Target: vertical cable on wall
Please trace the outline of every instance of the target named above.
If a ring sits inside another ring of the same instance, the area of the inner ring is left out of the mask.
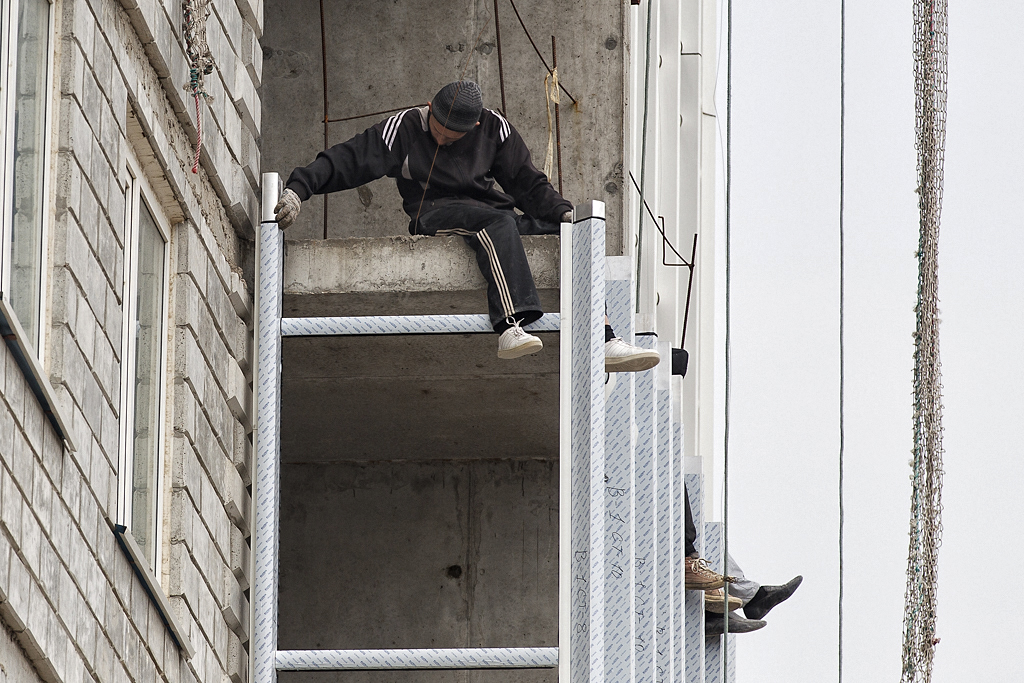
[[[640,177],[640,198],[642,207],[645,199],[646,177],[647,130],[648,120],[649,96],[650,63],[651,59],[651,32],[653,0],[648,0],[647,5],[646,34],[645,67],[642,124]],[[640,313],[640,300],[642,255],[643,213],[642,209],[638,211],[639,215],[637,236],[636,295],[635,313]]]
[[[839,243],[839,434],[838,489],[839,525],[838,552],[839,556],[838,625],[838,682],[843,682],[844,590],[845,504],[844,493],[845,421],[845,224],[845,90],[846,22],[846,7],[845,0],[841,0],[840,106],[840,152]]]
[[[729,466],[731,387],[731,198],[732,176],[731,172],[732,76],[732,65],[733,5],[732,0],[727,1],[727,82],[726,149],[725,170],[726,174],[725,207],[725,366],[723,464],[723,550],[722,561],[724,574],[728,561],[729,517]],[[726,607],[723,616],[724,630],[722,651],[723,655],[723,671],[728,671],[728,659],[729,611]],[[729,585],[726,581],[723,591],[726,606],[729,598]]]

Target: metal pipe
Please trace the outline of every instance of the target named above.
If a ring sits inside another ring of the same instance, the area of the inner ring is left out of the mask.
[[[278,522],[280,443],[280,380],[281,345],[280,326],[282,305],[283,255],[283,235],[274,219],[274,208],[280,193],[280,177],[275,173],[263,173],[262,178],[262,219],[258,234],[256,266],[256,345],[254,377],[255,401],[253,499],[255,522],[252,538],[252,630],[252,683],[273,683],[277,680],[274,661],[277,648],[279,526]]]
[[[428,649],[332,650],[302,650],[278,651],[276,657],[276,667],[278,671],[390,670],[465,669],[555,668],[558,664],[558,647],[536,647],[532,648],[484,648]]]
[[[283,318],[281,322],[281,336],[347,336],[380,335],[445,334],[493,333],[493,328],[486,313],[460,315],[380,316]],[[538,321],[522,327],[532,332],[558,332],[560,327],[559,314],[544,314]]]

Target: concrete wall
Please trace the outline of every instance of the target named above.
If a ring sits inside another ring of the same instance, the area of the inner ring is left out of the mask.
[[[78,448],[74,453],[63,448],[6,345],[0,345],[0,614],[40,678],[49,681],[199,681],[215,683],[248,681],[246,645],[248,638],[247,579],[250,451],[246,372],[251,363],[251,298],[241,269],[252,262],[250,237],[256,218],[261,61],[256,42],[263,29],[258,0],[213,0],[206,30],[216,67],[205,83],[214,100],[204,107],[202,164],[199,174],[190,173],[196,125],[194,105],[182,89],[189,75],[181,40],[182,4],[174,0],[56,0],[51,138],[47,296],[48,329],[42,361]],[[164,425],[162,493],[163,562],[154,574],[197,654],[186,660],[115,538],[120,412],[123,297],[126,156],[134,151],[171,227],[167,365],[161,378],[168,388]],[[5,641],[0,647],[8,680],[30,680]]]
[[[281,553],[290,560],[282,565],[280,643],[282,648],[378,648],[526,646],[557,646],[558,471],[556,460],[487,460],[469,461],[326,463],[287,464],[282,473]],[[386,672],[282,676],[282,683],[304,680],[375,681],[386,680],[555,682],[555,670],[522,672],[437,672],[402,678]]]
[[[324,3],[327,41],[327,95],[331,119],[427,103],[442,85],[458,79],[463,72],[482,86],[485,106],[500,110],[501,101],[493,3],[489,0],[398,0],[387,3]],[[551,64],[551,34],[557,37],[560,80],[579,102],[578,108],[564,97],[560,107],[564,194],[573,203],[599,198],[608,204],[609,254],[622,253],[623,140],[624,4],[613,0],[558,2],[524,0],[516,5],[545,59]],[[324,146],[324,95],[319,3],[315,0],[269,0],[266,5],[266,33],[263,38],[265,77],[261,92],[265,105],[264,168],[287,176],[293,167],[308,164]],[[329,226],[324,235],[324,198],[312,198],[289,233],[289,238],[359,237],[407,234],[407,219],[392,180],[383,178],[359,190],[329,196]],[[498,3],[508,119],[524,137],[540,169],[549,143],[543,79],[546,72],[506,0]],[[329,144],[341,142],[383,119],[383,115],[330,125]]]

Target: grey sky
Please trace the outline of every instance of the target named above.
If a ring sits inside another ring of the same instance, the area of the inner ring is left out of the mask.
[[[765,583],[781,583],[801,572],[806,580],[794,598],[771,613],[765,630],[740,637],[738,680],[793,683],[837,680],[838,237],[839,3],[735,1],[733,48],[733,399],[730,480],[730,547],[749,575]],[[1024,242],[1017,210],[1024,174],[1024,136],[1018,123],[1024,103],[1019,27],[1024,25],[1024,6],[992,0],[951,3],[947,156],[940,264],[945,420],[944,534],[941,552],[936,683],[1011,679],[1017,668],[1024,627],[1015,617],[1016,594],[999,589],[1015,582],[1022,563],[1021,533],[1024,511],[1022,450],[1024,293],[1019,274]],[[911,2],[847,2],[846,515],[845,670],[848,681],[899,681],[909,506],[913,346],[917,230]],[[724,138],[725,113],[723,52],[718,104]],[[725,216],[719,201],[720,241]]]

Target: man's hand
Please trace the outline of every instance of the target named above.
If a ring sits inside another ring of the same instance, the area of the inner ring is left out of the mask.
[[[562,215],[561,220],[562,223],[573,223],[573,211],[567,211]]]
[[[275,207],[275,218],[281,229],[286,229],[291,225],[300,212],[301,208],[301,201],[295,192],[289,189],[285,189]]]

